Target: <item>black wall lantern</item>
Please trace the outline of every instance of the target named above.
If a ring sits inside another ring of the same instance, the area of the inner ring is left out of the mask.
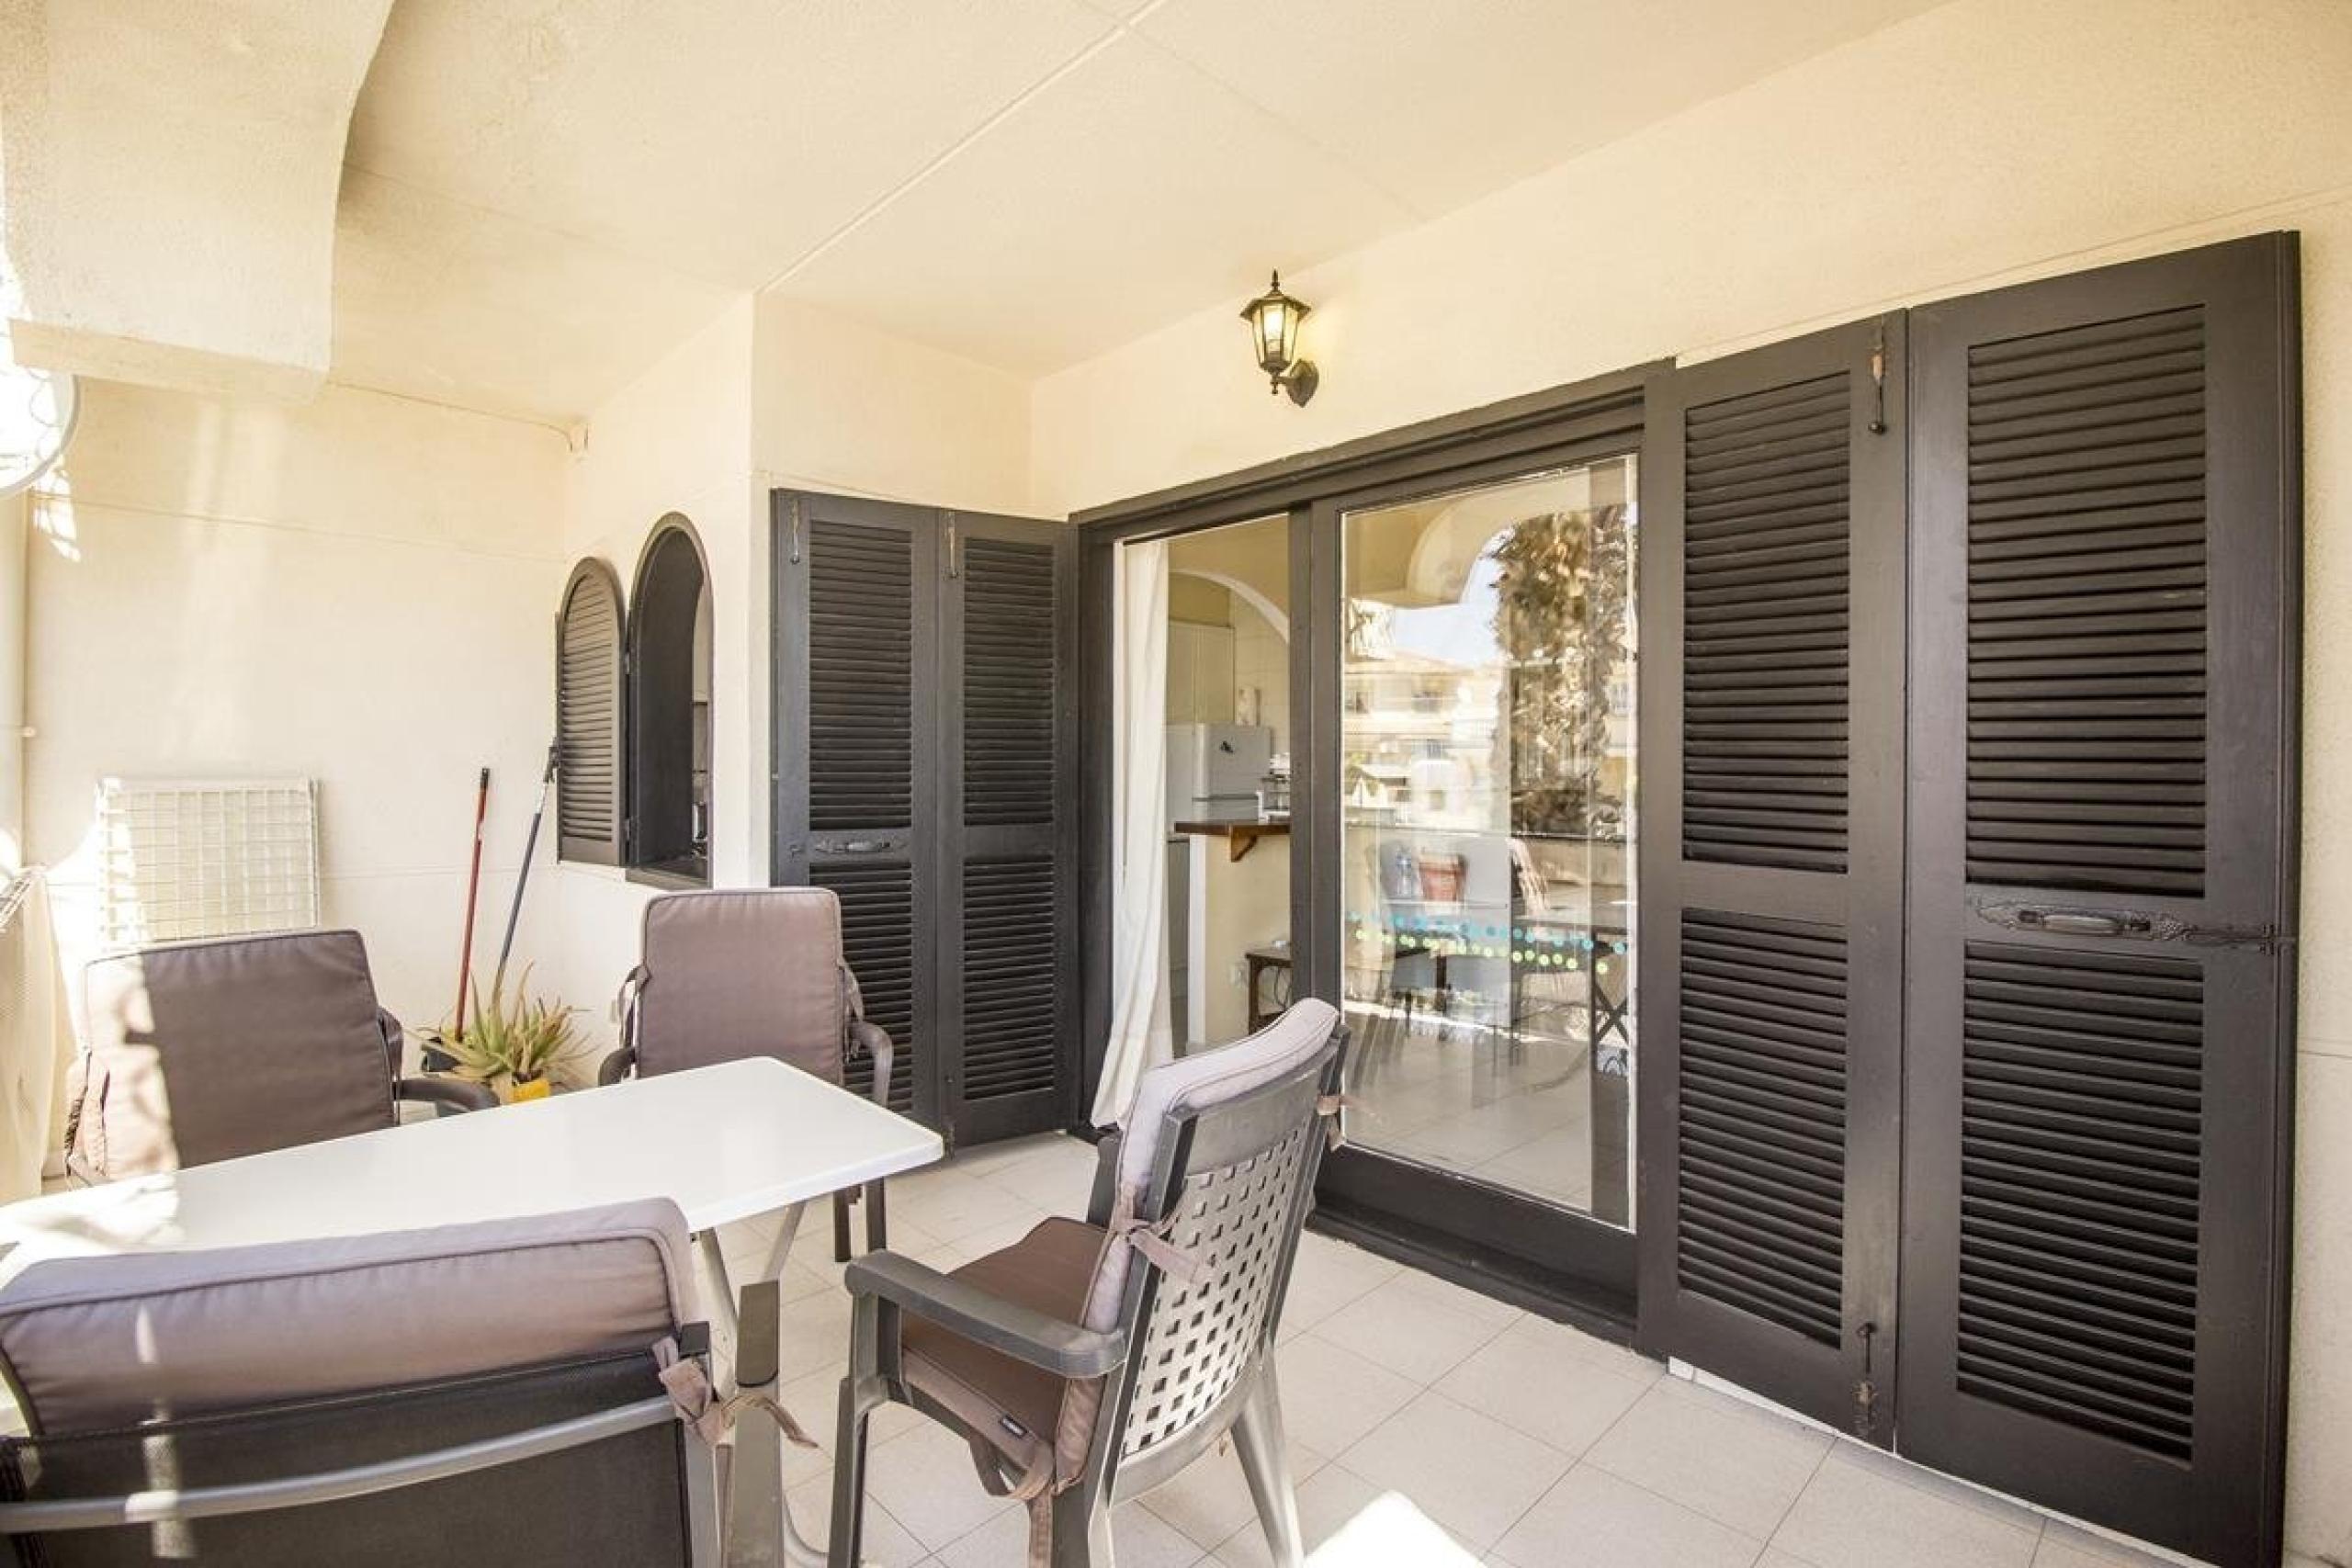
[[[1315,392],[1320,376],[1313,363],[1296,356],[1299,324],[1312,308],[1282,291],[1278,272],[1274,273],[1268,292],[1252,299],[1240,313],[1251,332],[1252,346],[1260,366],[1271,378],[1270,391],[1286,389],[1295,404],[1305,405]]]

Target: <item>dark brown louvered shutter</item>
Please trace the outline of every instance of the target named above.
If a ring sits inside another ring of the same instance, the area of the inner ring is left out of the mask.
[[[1891,1435],[1902,948],[1904,477],[1903,321],[1895,316],[1665,374],[1650,386],[1643,459],[1640,560],[1642,810],[1637,970],[1642,1043],[1638,1248],[1641,1341],[1883,1444]]]
[[[2272,1563],[2278,1555],[2290,1077],[2299,529],[2295,245],[2272,236],[1928,306],[1914,313],[1913,820],[1901,1449],[1928,1463],[2221,1563]]]
[[[944,900],[953,929],[943,935],[943,1037],[951,1043],[944,1094],[958,1144],[978,1143],[1059,1126],[1068,1114],[1063,1090],[1075,1028],[1069,802],[1072,786],[1065,576],[1072,568],[1068,529],[1058,525],[951,512],[943,522],[943,689],[949,794],[943,816],[954,829],[953,852],[944,857]]]
[[[935,928],[940,897],[930,827],[937,807],[936,604],[931,578],[933,514],[925,509],[819,494],[778,491],[774,498],[776,653],[774,728],[776,764],[775,881],[831,887],[842,901],[845,954],[863,992],[868,1017],[889,1033],[897,1046],[890,1100],[895,1107],[936,1121]],[[852,1067],[852,1088],[868,1091],[863,1064]]]
[[[601,559],[586,558],[573,568],[560,605],[557,650],[558,849],[560,859],[610,865],[620,863],[624,797],[623,609],[620,584],[612,568]]]

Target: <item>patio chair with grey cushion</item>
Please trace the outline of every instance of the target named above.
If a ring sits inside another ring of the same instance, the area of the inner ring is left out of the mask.
[[[814,887],[776,887],[670,894],[652,898],[643,910],[639,963],[622,987],[622,1044],[600,1066],[600,1083],[765,1055],[839,1086],[846,1084],[854,1066],[869,1066],[873,1100],[888,1106],[894,1051],[888,1033],[865,1019],[862,994],[843,955],[840,903],[832,890]],[[883,1185],[878,1179],[864,1190],[868,1248],[887,1246]],[[849,1257],[849,1206],[858,1195],[837,1192],[833,1208],[836,1260]],[[789,1212],[782,1247],[788,1247],[799,1211]]]
[[[682,1215],[666,1199],[593,1210],[403,1233],[193,1252],[136,1254],[36,1263],[0,1292],[0,1366],[30,1434],[0,1441],[0,1535],[11,1538],[14,1562],[77,1568],[176,1562],[380,1568],[425,1562],[525,1568],[600,1562],[718,1568],[718,1504],[711,1445],[732,1407],[712,1393],[693,1302]]]
[[[1123,1133],[1106,1140],[1089,1221],[1047,1219],[1015,1244],[946,1274],[888,1252],[852,1263],[844,1276],[854,1302],[852,1359],[842,1394],[830,1562],[853,1568],[861,1553],[866,1422],[886,1401],[908,1404],[948,1426],[970,1443],[984,1487],[1027,1500],[1035,1568],[1110,1568],[1112,1506],[1170,1479],[1231,1432],[1276,1563],[1298,1568],[1302,1548],[1272,1355],[1277,1319],[1336,1103],[1344,1036],[1331,1006],[1308,999],[1244,1042],[1154,1068],[1144,1077]]]
[[[164,1171],[393,1126],[402,1100],[467,1111],[496,1104],[491,1089],[452,1079],[401,1077],[402,1026],[378,1003],[363,942],[356,931],[312,931],[159,946],[95,961],[85,974],[89,1043],[78,1062],[67,1135],[68,1169],[77,1180],[97,1181]]]

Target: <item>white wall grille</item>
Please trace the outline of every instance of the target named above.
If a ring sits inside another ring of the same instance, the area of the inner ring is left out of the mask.
[[[314,784],[308,779],[166,782],[107,779],[98,790],[101,942],[111,952],[165,942],[313,927],[319,923],[318,831]]]

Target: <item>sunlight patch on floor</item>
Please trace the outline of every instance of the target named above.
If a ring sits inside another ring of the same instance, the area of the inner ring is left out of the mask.
[[[1391,1492],[1375,1498],[1307,1556],[1308,1568],[1475,1568],[1478,1559],[1462,1547],[1402,1495]]]

